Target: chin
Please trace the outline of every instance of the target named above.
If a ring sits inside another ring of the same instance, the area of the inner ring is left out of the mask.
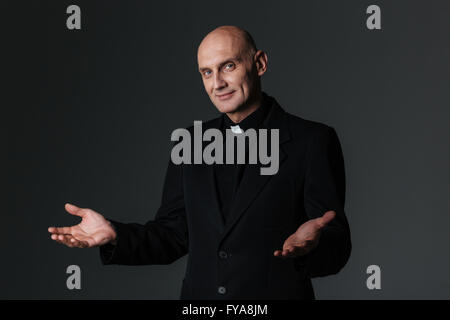
[[[218,110],[222,113],[232,113],[234,112],[239,108],[234,106],[232,107],[223,107]]]
[[[233,100],[233,98],[227,101],[223,101],[217,100],[213,101],[214,104],[219,111],[219,112],[224,113],[231,113],[236,111],[240,108],[242,104],[240,100],[241,99],[236,99],[237,97],[235,98]]]

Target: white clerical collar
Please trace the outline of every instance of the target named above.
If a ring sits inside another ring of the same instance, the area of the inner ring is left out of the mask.
[[[243,133],[243,130],[238,126],[240,125],[234,125],[236,126],[231,125],[231,129],[233,133],[238,134]]]

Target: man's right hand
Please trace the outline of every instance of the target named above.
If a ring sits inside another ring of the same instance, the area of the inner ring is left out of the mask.
[[[93,210],[86,208],[81,208],[67,203],[65,206],[66,211],[73,215],[81,217],[82,221],[77,225],[69,227],[49,227],[48,230],[51,234],[51,239],[71,247],[86,248],[100,246],[110,242],[115,245],[117,235],[110,222],[101,215]]]

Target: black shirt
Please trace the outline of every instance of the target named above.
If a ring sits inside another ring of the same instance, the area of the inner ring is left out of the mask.
[[[217,193],[223,217],[225,223],[230,211],[234,198],[235,192],[236,192],[243,175],[246,164],[237,164],[236,150],[237,148],[235,144],[235,158],[232,164],[226,164],[226,148],[223,149],[224,164],[214,164],[215,181],[216,185]],[[226,114],[222,114],[221,128],[224,138],[224,145],[226,135],[225,130],[237,125],[244,131],[250,128],[257,129],[261,126],[268,114],[272,103],[272,98],[263,92],[263,100],[260,107],[249,115],[239,123],[234,123]],[[248,152],[248,144],[245,151]],[[246,155],[246,163],[249,162]]]

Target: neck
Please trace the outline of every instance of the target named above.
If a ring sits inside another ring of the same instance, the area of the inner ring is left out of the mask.
[[[261,92],[259,92],[256,97],[253,101],[247,104],[240,107],[235,111],[231,113],[226,113],[229,118],[235,123],[239,123],[240,122],[255,111],[261,106],[263,97]]]

